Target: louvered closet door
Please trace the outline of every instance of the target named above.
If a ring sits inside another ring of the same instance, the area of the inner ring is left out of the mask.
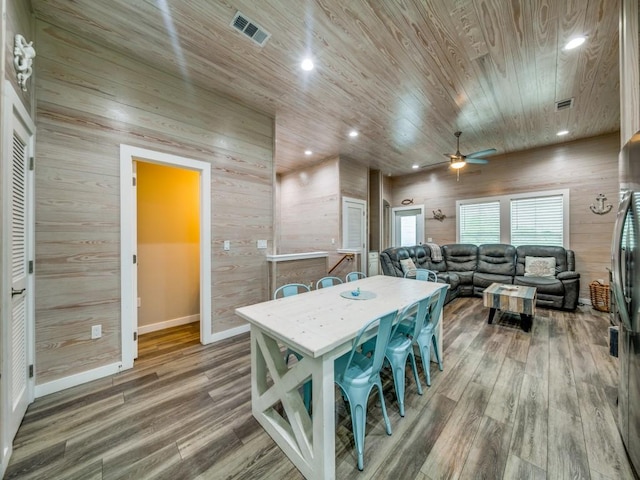
[[[11,377],[5,382],[9,390],[10,412],[10,438],[14,437],[28,406],[28,373],[27,340],[27,295],[31,294],[27,289],[27,176],[29,135],[14,118],[10,192],[11,210],[10,233],[11,269],[11,305],[12,309],[9,328],[9,348],[8,357],[11,363],[8,370]]]

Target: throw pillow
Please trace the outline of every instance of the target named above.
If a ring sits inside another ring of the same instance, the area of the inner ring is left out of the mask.
[[[407,272],[411,270],[415,270],[416,268],[415,264],[411,258],[406,258],[408,259],[402,259],[400,260],[400,264],[404,274],[406,275]]]
[[[525,276],[548,277],[555,277],[555,273],[556,261],[555,257],[535,257],[525,256]]]

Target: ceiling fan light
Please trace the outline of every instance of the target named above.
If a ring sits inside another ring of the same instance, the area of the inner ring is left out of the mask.
[[[462,159],[451,159],[451,165],[450,163],[451,168],[455,169],[459,169],[465,166],[466,165],[466,161]]]

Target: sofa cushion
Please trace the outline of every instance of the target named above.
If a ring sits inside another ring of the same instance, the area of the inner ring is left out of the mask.
[[[477,272],[501,275],[509,276],[513,277],[515,275],[516,255],[516,247],[506,244],[483,244],[478,247],[478,259]]]
[[[488,273],[477,272],[474,274],[473,281],[474,287],[479,287],[482,289],[486,288],[492,284],[492,283],[511,284],[513,283],[513,277],[509,275],[504,275]]]
[[[450,244],[441,246],[447,266],[447,271],[460,272],[473,272],[477,269],[478,247],[473,244]]]
[[[541,257],[525,256],[525,271],[524,276],[550,277],[555,278],[555,273],[556,261],[555,257]]]
[[[536,287],[538,294],[548,294],[552,295],[563,296],[565,292],[563,282],[554,278],[531,276],[516,276],[514,279],[514,284]]]

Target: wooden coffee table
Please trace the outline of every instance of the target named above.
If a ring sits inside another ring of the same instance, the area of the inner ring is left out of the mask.
[[[500,310],[520,314],[521,321],[521,325],[524,331],[530,331],[535,313],[537,291],[535,287],[516,285],[508,285],[497,283],[493,283],[483,291],[483,305],[490,308],[488,323],[492,323],[496,310]]]

